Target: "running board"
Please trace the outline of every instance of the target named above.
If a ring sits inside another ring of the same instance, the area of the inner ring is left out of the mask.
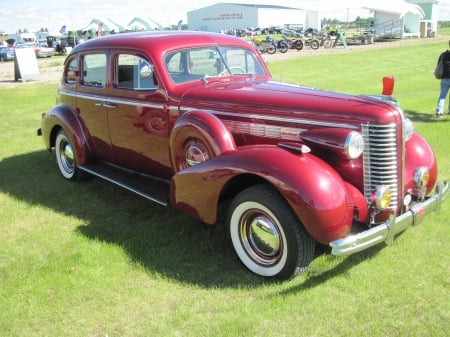
[[[165,180],[159,179],[129,171],[124,170],[117,167],[106,164],[95,163],[91,163],[80,166],[79,169],[90,174],[115,184],[132,192],[150,200],[165,206],[169,205],[170,182]]]

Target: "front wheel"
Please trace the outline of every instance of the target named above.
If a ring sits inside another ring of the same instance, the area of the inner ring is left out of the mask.
[[[278,49],[280,53],[286,53],[288,51],[289,47],[287,43],[288,42],[282,41],[280,41],[279,44]]]
[[[65,131],[61,129],[58,133],[56,137],[55,144],[55,153],[58,166],[60,172],[63,177],[69,180],[80,180],[81,175],[76,163],[75,155],[72,144]]]
[[[268,54],[272,54],[276,53],[277,48],[276,47],[276,46],[271,43],[268,43],[266,47],[266,50]]]
[[[324,48],[328,48],[332,47],[333,42],[332,42],[331,38],[326,38],[323,43]]]
[[[274,277],[280,279],[290,279],[308,267],[314,256],[315,243],[311,236],[306,231],[290,207],[278,192],[268,185],[256,185],[241,192],[231,202],[227,219],[231,241],[236,253],[241,261],[251,272],[264,277]]]

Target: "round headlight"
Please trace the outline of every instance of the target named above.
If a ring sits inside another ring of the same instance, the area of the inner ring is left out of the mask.
[[[355,159],[359,157],[362,153],[364,148],[364,141],[362,136],[359,132],[353,131],[351,131],[347,136],[345,141],[344,148],[346,154],[349,159]]]
[[[403,135],[405,143],[407,141],[411,138],[414,131],[414,129],[412,121],[408,118],[404,117],[406,118],[403,118]]]

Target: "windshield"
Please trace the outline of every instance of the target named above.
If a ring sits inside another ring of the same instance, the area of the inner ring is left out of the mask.
[[[250,50],[238,47],[205,47],[201,48],[194,48],[179,50],[169,53],[165,58],[165,62],[167,70],[173,82],[179,84],[198,80],[204,78],[220,76],[227,76],[248,74],[254,76],[265,75],[264,69],[256,57]]]

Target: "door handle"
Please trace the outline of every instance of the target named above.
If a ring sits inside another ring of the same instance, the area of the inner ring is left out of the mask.
[[[115,108],[118,106],[116,105],[105,101],[100,103],[95,103],[95,106],[99,106],[109,108]]]

